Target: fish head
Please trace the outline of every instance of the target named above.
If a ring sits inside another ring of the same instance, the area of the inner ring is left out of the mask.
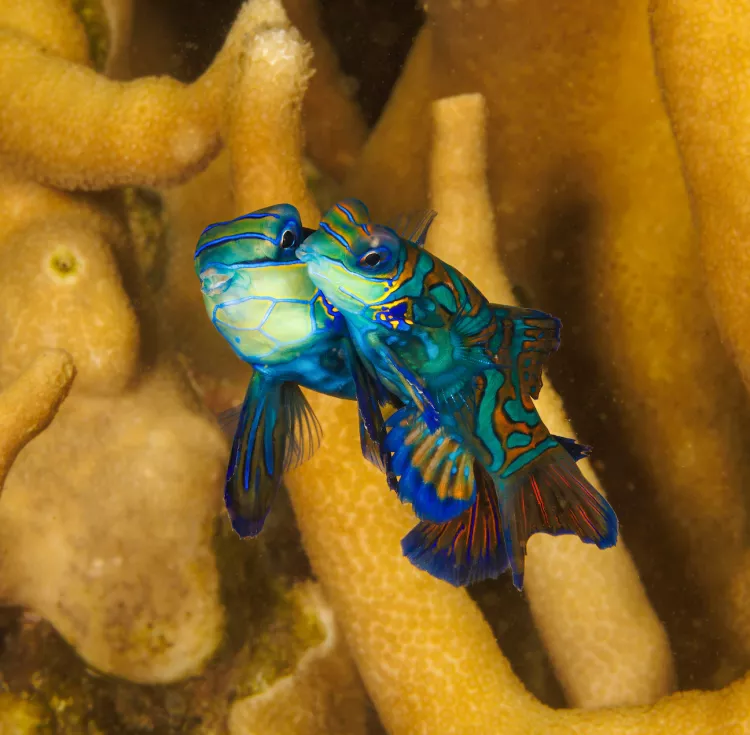
[[[312,281],[332,304],[345,314],[362,314],[375,304],[383,304],[398,286],[408,254],[408,245],[393,229],[371,223],[368,210],[363,203],[355,199],[346,199],[337,203],[325,214],[317,230],[304,240],[297,252],[299,259],[306,264]]]
[[[226,309],[246,292],[250,283],[264,271],[264,266],[299,263],[296,251],[305,234],[311,232],[303,228],[298,210],[290,204],[280,204],[255,211],[225,222],[209,225],[200,236],[194,254],[195,271],[200,281],[205,307],[212,317],[220,307]]]

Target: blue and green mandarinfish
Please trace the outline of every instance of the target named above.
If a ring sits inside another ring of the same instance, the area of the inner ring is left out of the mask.
[[[392,469],[399,478],[397,491],[424,521],[402,541],[404,552],[417,566],[456,584],[465,570],[456,567],[454,548],[456,537],[482,559],[493,553],[486,576],[497,576],[499,564],[511,565],[515,587],[522,588],[526,542],[533,533],[573,534],[604,549],[617,543],[617,517],[608,502],[583,476],[574,463],[591,450],[571,440],[549,434],[533,403],[542,386],[542,369],[559,344],[559,321],[541,311],[492,305],[471,282],[452,267],[400,237],[393,229],[371,223],[366,206],[353,198],[334,205],[297,252],[315,284],[346,319],[353,344],[370,373],[405,404],[387,419],[383,447],[392,454]],[[453,537],[445,535],[446,524],[483,510],[482,527],[461,521]],[[507,558],[490,546],[502,536]]]
[[[284,203],[208,226],[200,236],[193,259],[209,318],[239,357],[255,369],[239,413],[225,485],[225,502],[234,530],[241,536],[255,536],[261,531],[283,473],[312,455],[320,438],[319,424],[300,390],[302,386],[345,399],[357,399],[360,412],[360,437],[364,456],[386,472],[390,484],[395,478],[389,468],[390,456],[379,447],[383,432],[382,407],[403,405],[368,374],[352,348],[345,321],[311,281],[304,265],[296,257],[297,246],[311,231],[303,228],[297,208]],[[398,231],[419,246],[435,213],[419,212],[399,218]],[[224,416],[225,423],[238,418],[236,409]]]
[[[389,399],[360,366],[349,342],[345,320],[314,285],[296,254],[297,246],[310,231],[303,228],[297,208],[284,203],[253,212],[230,221],[211,224],[201,233],[194,255],[195,270],[200,280],[204,303],[213,324],[240,358],[255,368],[239,413],[225,484],[225,502],[234,530],[242,537],[257,535],[262,529],[284,472],[306,460],[316,449],[320,439],[320,427],[299,386],[303,386],[345,399],[356,399],[357,389],[351,372],[360,368],[363,390],[384,402]],[[378,432],[362,418],[362,443],[367,456],[384,469],[382,453],[373,441]],[[222,416],[225,422],[237,417],[235,409]]]

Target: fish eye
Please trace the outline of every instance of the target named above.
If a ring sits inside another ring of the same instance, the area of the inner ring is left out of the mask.
[[[368,251],[360,260],[361,265],[368,268],[375,268],[383,262],[387,260],[387,251],[385,254],[381,248]]]
[[[233,274],[219,271],[214,268],[209,268],[201,274],[201,289],[204,294],[209,296],[213,296],[221,293],[228,288],[233,277]]]
[[[286,229],[283,234],[280,243],[280,247],[283,249],[291,249],[296,247],[297,243],[297,237],[294,231]]]

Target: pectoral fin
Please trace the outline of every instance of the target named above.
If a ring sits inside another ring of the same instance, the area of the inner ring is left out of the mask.
[[[440,418],[436,400],[430,393],[421,378],[410,370],[387,346],[382,346],[381,356],[388,364],[392,371],[393,377],[398,380],[404,389],[409,395],[412,401],[422,414],[429,430],[434,432],[440,425]]]
[[[292,383],[279,383],[269,380],[256,370],[251,380],[242,407],[232,446],[225,487],[225,503],[234,529],[241,537],[256,536],[261,531],[284,472],[302,463],[314,453],[320,441],[320,428],[316,418],[298,386]]]
[[[434,431],[430,431],[422,415],[412,406],[407,406],[396,412],[386,423],[387,435],[383,445],[385,450],[393,454],[392,460],[393,470],[399,478],[397,491],[402,502],[411,503],[417,516],[421,519],[436,522],[443,522],[456,517],[474,502],[476,492],[473,457],[441,427]]]

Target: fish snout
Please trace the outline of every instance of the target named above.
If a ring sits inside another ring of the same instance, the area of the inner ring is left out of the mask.
[[[296,255],[298,259],[304,263],[308,263],[312,260],[314,252],[312,248],[311,248],[303,242],[298,247],[296,251]]]

